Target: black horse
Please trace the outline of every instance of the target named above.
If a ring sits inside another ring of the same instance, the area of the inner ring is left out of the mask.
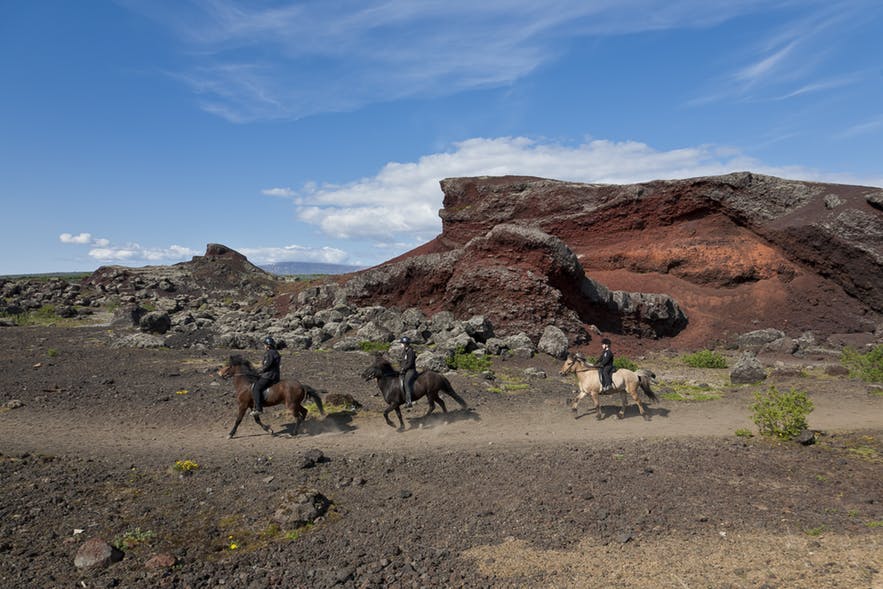
[[[388,426],[395,427],[388,415],[394,410],[400,423],[399,432],[405,429],[400,407],[405,401],[400,372],[394,370],[390,362],[380,353],[375,353],[375,358],[372,366],[363,371],[362,376],[365,380],[376,379],[382,395],[387,405],[383,413]],[[448,413],[445,404],[439,396],[439,392],[444,392],[450,396],[464,408],[468,405],[456,392],[446,377],[431,370],[426,370],[418,375],[414,383],[413,394],[414,402],[426,395],[430,407],[424,417],[428,416],[434,411],[436,403],[440,406],[443,412]]]

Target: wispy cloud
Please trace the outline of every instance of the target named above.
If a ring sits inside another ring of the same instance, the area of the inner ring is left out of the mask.
[[[869,77],[868,71],[845,75],[836,71],[835,63],[847,50],[850,37],[858,30],[879,19],[880,5],[870,0],[852,0],[837,4],[809,2],[804,5],[793,4],[784,8],[793,10],[793,17],[772,29],[758,31],[758,38],[744,50],[741,64],[726,70],[706,89],[705,93],[689,101],[689,106],[700,106],[716,102],[741,100],[783,100],[814,93],[823,92],[858,83]]]
[[[745,0],[738,2],[639,0],[612,2],[605,0],[555,0],[543,3],[527,0],[416,2],[409,0],[331,0],[324,2],[245,3],[232,0],[166,3],[159,5],[151,0],[119,0],[170,29],[184,45],[191,66],[169,73],[194,89],[204,110],[238,123],[264,119],[295,119],[321,112],[353,110],[367,104],[408,97],[446,95],[470,89],[505,86],[560,56],[569,38],[597,37],[680,28],[708,27],[745,13],[792,4],[789,0]],[[772,64],[757,63],[757,73]]]
[[[261,190],[261,193],[268,196],[281,197],[291,197],[295,195],[295,192],[289,187],[275,187]]]
[[[838,138],[847,138],[874,133],[883,132],[883,115],[880,115],[871,119],[850,127],[838,135]]]

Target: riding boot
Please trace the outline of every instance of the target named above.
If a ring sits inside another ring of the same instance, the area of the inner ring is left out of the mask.
[[[255,384],[252,390],[254,405],[254,407],[250,414],[253,416],[262,415],[262,397],[261,390],[260,392]]]

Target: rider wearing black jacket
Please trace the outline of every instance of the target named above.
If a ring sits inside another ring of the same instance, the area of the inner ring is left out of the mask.
[[[413,349],[410,345],[410,339],[407,337],[402,337],[400,341],[403,344],[403,348],[400,363],[400,371],[402,379],[402,385],[405,396],[405,403],[408,408],[412,407],[413,391],[414,382],[417,378],[416,363],[416,355]]]
[[[264,390],[279,382],[280,378],[281,364],[281,357],[276,349],[276,344],[272,337],[268,336],[263,340],[266,350],[261,367],[258,370],[259,375],[258,380],[254,383],[252,391],[254,403],[254,408],[251,413],[253,416],[262,414],[262,404],[263,400],[262,395]]]
[[[612,376],[614,368],[614,355],[610,348],[611,342],[607,337],[601,340],[602,348],[602,353],[598,360],[597,364],[599,373],[599,378],[601,385],[601,391],[607,391],[613,388]]]

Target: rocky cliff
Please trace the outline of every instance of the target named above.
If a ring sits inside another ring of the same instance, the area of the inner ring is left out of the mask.
[[[385,304],[415,305],[428,310],[445,307],[459,314],[482,312],[500,328],[524,329],[533,335],[546,321],[561,324],[576,341],[576,323],[628,337],[673,338],[684,345],[723,340],[757,326],[778,328],[793,334],[810,330],[825,335],[875,331],[883,312],[883,189],[796,181],[748,173],[626,185],[579,184],[531,177],[454,178],[443,180],[443,231],[434,241],[353,279],[347,288],[363,300],[378,298]]]

